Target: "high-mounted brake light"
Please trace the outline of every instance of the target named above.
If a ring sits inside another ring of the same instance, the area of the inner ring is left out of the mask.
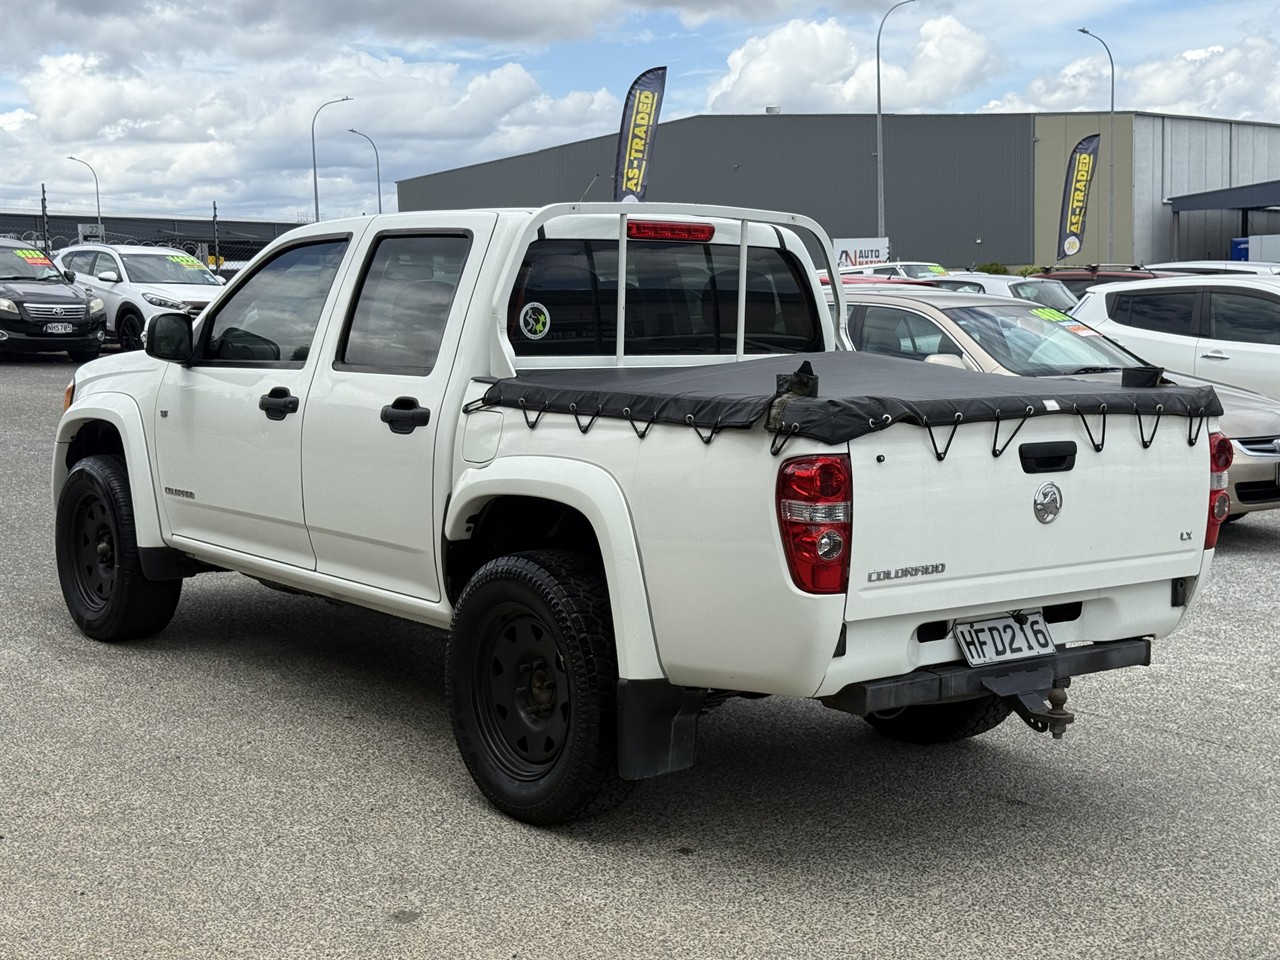
[[[806,592],[818,594],[842,593],[847,589],[850,558],[852,498],[852,482],[849,458],[845,455],[822,455],[790,459],[779,470],[776,497],[780,531],[790,572],[795,585]]]
[[[1230,439],[1220,433],[1212,433],[1209,438],[1210,464],[1211,471],[1209,489],[1208,520],[1203,549],[1215,548],[1221,526],[1230,512],[1230,497],[1228,493],[1228,470],[1233,461],[1234,452]]]
[[[668,222],[627,220],[627,235],[629,239],[708,242],[714,237],[715,229],[713,224],[693,223],[672,223]]]

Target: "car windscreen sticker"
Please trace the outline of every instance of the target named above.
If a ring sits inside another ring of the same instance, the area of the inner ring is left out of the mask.
[[[33,249],[14,249],[13,253],[17,256],[30,264],[37,266],[52,266],[51,261],[47,258],[43,252]]]
[[[1064,313],[1054,308],[1048,307],[1041,307],[1031,310],[1033,314],[1043,319],[1058,323],[1069,323],[1073,322],[1071,317]]]
[[[927,268],[929,272],[938,275],[948,275],[948,271],[940,265],[931,265]]]
[[[189,269],[199,269],[203,268],[203,264],[197,259],[189,255],[183,254],[171,255],[166,257],[167,260],[181,265]]]
[[[550,324],[550,318],[548,310],[541,303],[531,302],[522,307],[519,318],[519,325],[521,332],[528,340],[540,340],[549,332]]]

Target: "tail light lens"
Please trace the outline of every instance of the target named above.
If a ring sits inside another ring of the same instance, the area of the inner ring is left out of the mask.
[[[1231,502],[1228,492],[1228,470],[1233,461],[1234,453],[1231,441],[1222,433],[1212,433],[1209,438],[1210,464],[1211,469],[1209,491],[1208,520],[1204,544],[1205,549],[1215,548],[1220,528],[1230,511]]]
[[[809,593],[822,594],[844,593],[847,588],[851,539],[852,485],[850,461],[846,455],[819,455],[786,460],[779,472],[776,497],[780,531],[791,577],[797,587]]]

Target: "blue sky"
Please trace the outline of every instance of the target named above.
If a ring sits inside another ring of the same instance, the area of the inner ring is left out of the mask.
[[[206,215],[216,200],[221,217],[308,219],[312,213],[310,125],[320,103],[346,95],[354,100],[325,108],[315,121],[323,217],[376,211],[372,150],[350,127],[369,135],[379,148],[384,206],[394,210],[395,180],[615,132],[627,86],[645,68],[665,64],[669,71],[662,120],[703,113],[754,113],[774,104],[789,113],[875,112],[875,34],[893,0],[664,2],[657,0],[441,0],[419,3],[384,0],[185,0],[29,0],[0,2],[0,211],[37,211],[43,182],[53,212],[92,212],[93,178],[69,153],[90,161],[99,177],[104,213]],[[1101,43],[1076,31],[1083,25],[1106,41],[1116,62],[1116,108],[1280,123],[1280,0],[913,0],[884,19],[881,68],[885,112],[946,113],[1106,110],[1111,72]]]

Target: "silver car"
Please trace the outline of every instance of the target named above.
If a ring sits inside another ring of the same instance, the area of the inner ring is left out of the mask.
[[[1085,324],[1057,310],[1023,300],[919,288],[903,292],[884,290],[866,292],[846,287],[849,333],[856,349],[998,374],[1087,378],[1116,382],[1124,369],[1148,365],[1144,360]],[[1280,508],[1280,402],[1252,391],[1169,371],[1167,378],[1188,385],[1212,385],[1225,411],[1219,420],[1222,431],[1233,441],[1235,459],[1228,473],[1232,506],[1228,520],[1235,520],[1254,510]]]

